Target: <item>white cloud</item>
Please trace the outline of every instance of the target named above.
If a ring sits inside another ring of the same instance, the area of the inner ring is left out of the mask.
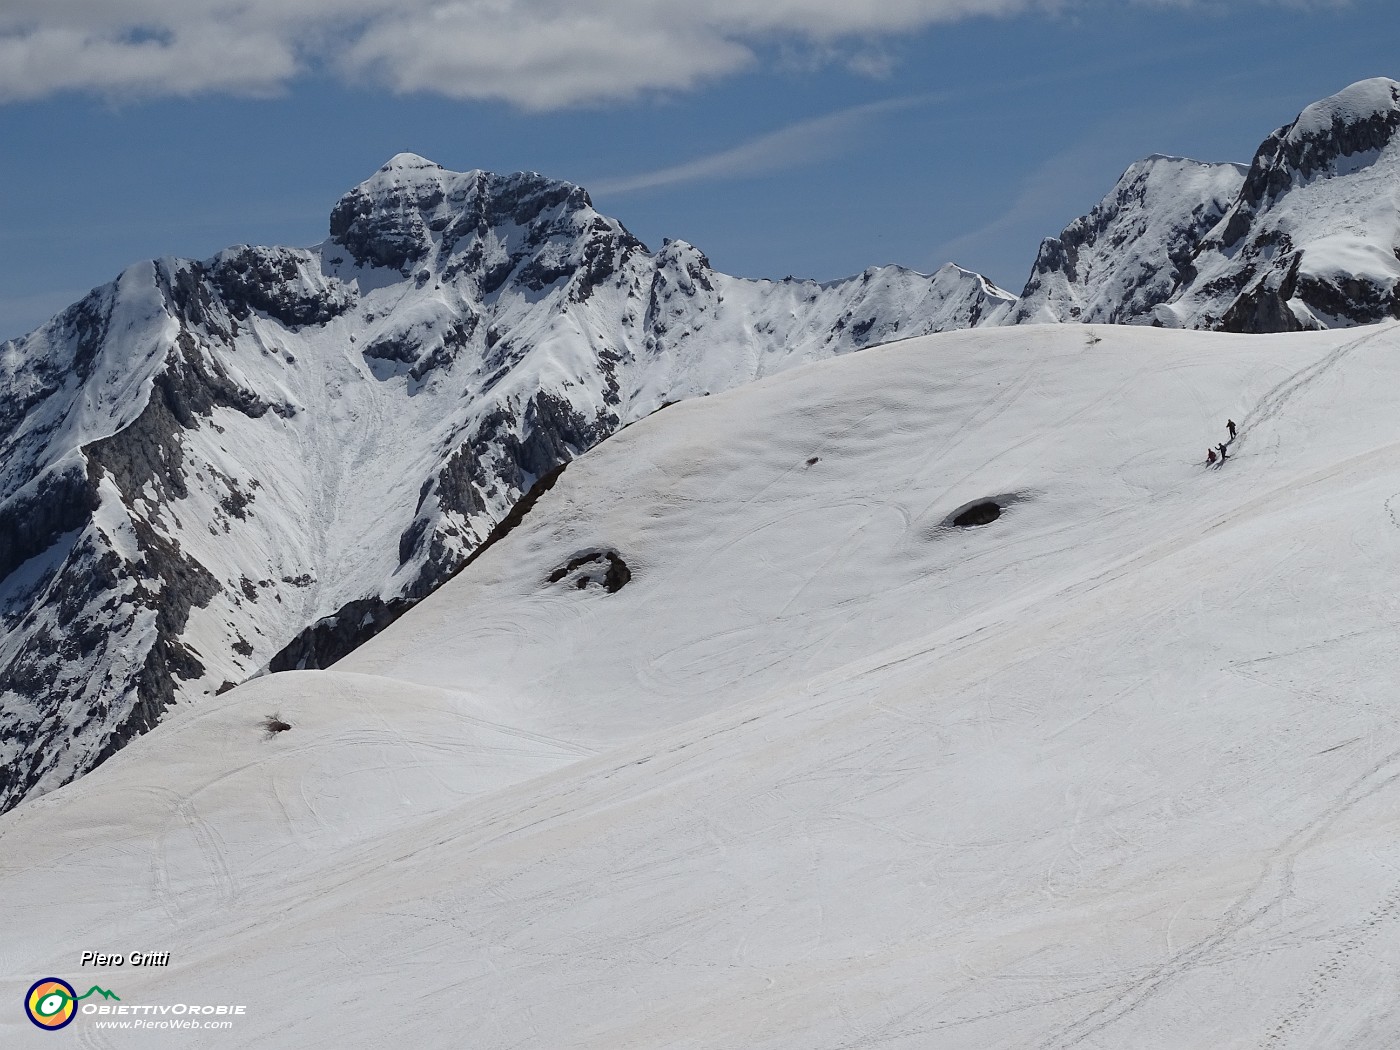
[[[433,91],[453,97],[505,100],[530,109],[545,109],[631,96],[647,90],[688,89],[704,79],[734,72],[752,62],[752,52],[741,43],[687,19],[659,19],[649,3],[621,0],[600,4],[556,4],[539,0],[507,2],[471,1],[424,4],[411,13],[401,9],[374,21],[340,57],[341,67],[351,75],[366,75],[399,91]]]
[[[186,29],[175,35],[124,37],[96,35],[65,27],[45,27],[26,34],[0,36],[0,102],[39,98],[65,89],[164,96],[216,91],[259,94],[277,90],[296,70],[297,63],[287,43],[273,34],[242,34],[213,24]]]
[[[545,109],[631,98],[648,92],[684,90],[753,65],[759,48],[779,43],[837,55],[831,45],[848,41],[857,48],[851,66],[873,73],[885,68],[877,43],[883,38],[940,22],[1057,6],[1058,0],[694,0],[5,0],[0,6],[0,103],[76,90],[115,95],[176,95],[203,92],[266,93],[278,91],[307,67],[329,66],[350,79],[377,82],[399,92],[427,91],[458,98],[504,100],[527,109]]]
[[[1096,0],[541,0],[4,0],[0,5],[0,103],[74,90],[113,94],[270,93],[309,68],[333,68],[348,78],[379,83],[399,92],[431,92],[457,98],[503,100],[527,109],[548,109],[631,98],[649,92],[682,90],[754,65],[765,47],[798,48],[876,76],[890,67],[881,42],[940,22],[1068,7]]]

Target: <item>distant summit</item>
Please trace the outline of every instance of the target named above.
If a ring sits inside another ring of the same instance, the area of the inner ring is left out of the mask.
[[[1365,81],[1306,108],[1293,123],[1273,133],[1259,148],[1235,202],[1219,224],[1203,239],[1178,292],[1158,317],[1166,323],[1234,331],[1268,332],[1351,326],[1400,317],[1400,206],[1396,187],[1400,185],[1400,82],[1378,79]]]
[[[1134,164],[1100,205],[1043,245],[1012,321],[1100,321],[1248,332],[1274,332],[1351,326],[1400,317],[1400,217],[1395,186],[1400,185],[1400,83],[1387,79],[1365,80],[1313,105],[1262,143],[1248,168],[1156,157]]]
[[[1200,243],[1230,207],[1244,181],[1246,168],[1232,164],[1214,164],[1158,155],[1129,166],[1112,191],[1089,214],[1071,223],[1060,235],[1042,242],[1031,276],[1010,319],[1015,323],[1083,322],[1129,324],[1150,322],[1154,309],[1174,295]]]

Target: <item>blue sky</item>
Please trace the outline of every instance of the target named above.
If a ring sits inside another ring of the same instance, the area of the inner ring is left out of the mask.
[[[1307,104],[1363,77],[1400,75],[1400,6],[1393,0],[1312,3],[1259,0],[774,0],[768,8],[737,0],[248,0],[238,6],[195,0],[7,0],[0,33],[0,338],[21,334],[136,260],[163,255],[205,257],[231,243],[311,244],[323,238],[333,201],[397,151],[418,152],[454,169],[535,170],[589,187],[596,203],[655,248],[665,236],[693,241],[724,271],[750,276],[834,278],[887,262],[928,271],[952,259],[1018,292],[1041,240],[1096,203],[1130,162],[1154,152],[1246,162],[1261,139]]]

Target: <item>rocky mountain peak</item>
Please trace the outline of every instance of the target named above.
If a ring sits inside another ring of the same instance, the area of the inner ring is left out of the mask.
[[[1009,316],[1011,323],[1081,321],[1266,332],[1365,324],[1400,316],[1400,218],[1394,189],[1400,169],[1400,82],[1379,78],[1360,82],[1305,108],[1295,120],[1264,139],[1250,165],[1210,164],[1157,154],[1131,165],[1098,206],[1043,243],[1019,303]]]
[[[333,208],[330,219],[330,242],[346,249],[356,264],[363,267],[385,267],[405,273],[434,257],[445,259],[494,234],[499,243],[511,240],[519,228],[526,232],[520,239],[535,246],[560,234],[572,239],[598,219],[585,189],[529,171],[503,175],[479,170],[454,172],[414,154],[400,153],[343,196]],[[620,229],[620,224],[607,221],[608,227]]]
[[[1044,240],[1012,320],[1019,323],[1078,321],[1098,323],[1138,323],[1171,294],[1203,235],[1213,228],[1236,197],[1246,169],[1235,164],[1213,164],[1156,154],[1131,165],[1101,202],[1086,215],[1074,220],[1057,236]]]
[[[1335,159],[1382,148],[1388,144],[1400,124],[1400,83],[1388,78],[1376,78],[1355,83],[1336,94],[1306,107],[1295,121],[1279,133],[1288,159],[1299,170],[1330,163]]]
[[[1396,207],[1395,187],[1400,165],[1400,83],[1382,78],[1359,82],[1304,109],[1294,121],[1270,135],[1259,147],[1237,198],[1220,223],[1201,242],[1174,298],[1155,313],[1162,323],[1255,332],[1342,327],[1400,317],[1400,213]]]

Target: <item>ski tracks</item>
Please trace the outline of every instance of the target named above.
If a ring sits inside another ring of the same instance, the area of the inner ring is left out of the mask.
[[[1397,513],[1396,505],[1400,498],[1400,493],[1396,493],[1386,500],[1384,506],[1391,522],[1396,528],[1400,529],[1400,513]]]
[[[1315,817],[1291,834],[1269,855],[1257,879],[1225,912],[1216,931],[1175,953],[1100,1006],[1041,1042],[1039,1050],[1070,1050],[1147,1004],[1174,980],[1203,965],[1212,965],[1231,943],[1272,915],[1294,893],[1294,866],[1299,856],[1312,846],[1350,810],[1400,781],[1400,750],[1394,751],[1370,767]],[[1373,911],[1364,923],[1330,957],[1291,1011],[1279,1022],[1261,1045],[1261,1050],[1274,1050],[1295,1025],[1318,1007],[1342,966],[1380,926],[1400,913],[1400,887],[1395,888]]]
[[[1293,1005],[1269,1032],[1261,1045],[1261,1050],[1279,1050],[1295,1042],[1302,1027],[1327,1001],[1329,994],[1357,956],[1367,948],[1384,927],[1400,916],[1400,884],[1396,884],[1357,925],[1353,926],[1332,952],[1315,970],[1311,980]]]
[[[1390,333],[1394,326],[1385,325],[1336,348],[1314,363],[1299,370],[1270,389],[1243,418],[1233,443],[1243,449],[1251,432],[1261,424],[1275,419],[1298,394],[1314,384],[1357,350]]]
[[[186,907],[192,896],[189,875],[172,881],[170,869],[170,841],[184,832],[193,843],[212,893],[206,902],[220,908],[231,903],[239,896],[239,888],[226,860],[226,847],[218,831],[200,816],[192,800],[172,795],[173,809],[171,818],[152,853],[151,877],[154,896],[172,921],[180,924],[189,916]]]

